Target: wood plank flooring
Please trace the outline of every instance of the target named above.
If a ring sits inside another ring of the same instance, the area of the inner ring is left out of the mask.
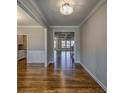
[[[43,64],[26,64],[26,60],[25,59],[18,62],[18,80],[17,78],[18,93],[105,93],[101,87],[96,83],[86,71],[82,68],[80,64],[72,64],[70,67],[58,66],[54,64],[49,64],[48,69],[44,68]]]

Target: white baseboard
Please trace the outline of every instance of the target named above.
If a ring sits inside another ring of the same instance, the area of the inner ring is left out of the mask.
[[[54,61],[49,61],[49,63],[54,63]]]
[[[75,63],[80,63],[80,61],[75,61]]]
[[[51,63],[48,63],[47,66],[48,68],[48,65]]]
[[[46,65],[48,66],[50,64],[55,62],[53,61],[48,61],[50,62]]]
[[[103,83],[99,80],[98,79],[98,78],[91,73],[86,66],[81,63],[80,62],[81,65],[91,76],[102,88],[106,93],[107,91],[107,89]]]
[[[39,63],[37,64],[42,63],[44,64],[44,62],[42,61],[28,61],[28,63]]]
[[[49,61],[49,63],[54,63],[54,61]],[[75,63],[80,63],[80,61],[75,61]]]

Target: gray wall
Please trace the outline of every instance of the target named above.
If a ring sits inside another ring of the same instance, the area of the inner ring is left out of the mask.
[[[18,27],[17,30],[18,30],[17,33],[19,35],[27,35],[27,49],[30,50],[44,50],[45,49],[44,46],[44,41],[45,43],[44,38],[44,32],[42,27],[35,28],[31,27]]]
[[[45,53],[45,37],[44,28],[40,26],[36,27],[30,26],[20,26],[22,27],[18,27],[17,30],[17,34],[20,35],[27,35],[27,62],[30,63],[44,63],[45,61],[45,56],[46,58]]]
[[[83,24],[82,25],[80,29],[81,29],[80,34],[81,54],[80,59],[81,57],[81,64],[83,64],[89,71],[90,72],[103,84],[106,89],[107,87],[107,4],[106,2],[100,6],[99,9],[97,9],[93,15]]]

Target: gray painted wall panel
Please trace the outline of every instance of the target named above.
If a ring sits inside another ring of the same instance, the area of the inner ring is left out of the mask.
[[[85,23],[81,26],[80,36],[81,50],[81,54],[80,59],[81,57],[81,62],[95,77],[103,84],[106,89],[107,87],[107,3],[105,2]]]

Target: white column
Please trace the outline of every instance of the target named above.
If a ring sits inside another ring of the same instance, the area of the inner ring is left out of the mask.
[[[45,39],[44,37],[45,43],[44,45],[45,49],[45,61],[44,66],[47,67],[47,61],[48,63],[47,56],[47,30],[48,29],[44,28],[44,33]]]

